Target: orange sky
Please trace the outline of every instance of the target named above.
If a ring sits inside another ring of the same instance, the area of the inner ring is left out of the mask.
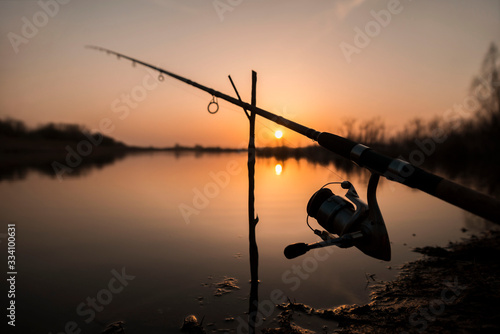
[[[500,2],[492,0],[473,1],[367,1],[361,0],[315,1],[202,0],[94,1],[42,0],[38,1],[0,1],[1,43],[0,116],[21,119],[31,126],[52,121],[79,123],[96,130],[103,119],[112,125],[109,135],[130,144],[164,146],[178,143],[243,147],[247,139],[248,123],[240,109],[223,102],[217,115],[209,115],[205,109],[211,98],[208,94],[170,78],[159,84],[156,74],[104,54],[83,48],[88,44],[102,46],[148,62],[228,94],[235,95],[227,77],[230,73],[245,101],[250,99],[251,69],[258,72],[258,106],[321,131],[333,131],[346,116],[367,119],[377,116],[384,118],[388,127],[394,129],[415,116],[429,117],[440,114],[465,98],[473,75],[477,74],[483,57],[492,41],[500,45]],[[271,135],[279,126],[258,118],[257,145],[276,145],[276,140]],[[291,146],[306,145],[309,140],[284,130],[284,142]]]

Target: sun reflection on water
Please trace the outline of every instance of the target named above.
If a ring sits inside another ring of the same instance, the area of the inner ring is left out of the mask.
[[[281,175],[282,171],[282,169],[283,169],[281,164],[276,164],[275,167],[275,171],[276,175]]]

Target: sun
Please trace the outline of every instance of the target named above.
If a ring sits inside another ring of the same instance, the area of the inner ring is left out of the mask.
[[[278,139],[282,138],[283,134],[284,133],[280,130],[276,130],[278,131],[275,131],[275,137]]]

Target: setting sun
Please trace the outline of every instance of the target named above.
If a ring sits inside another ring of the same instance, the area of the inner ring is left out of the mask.
[[[277,130],[275,133],[275,137],[279,139],[282,138],[283,134],[284,133],[280,130]]]

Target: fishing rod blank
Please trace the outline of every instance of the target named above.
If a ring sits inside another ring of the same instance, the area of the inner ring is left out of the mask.
[[[366,146],[343,137],[333,134],[312,129],[235,98],[163,69],[105,48],[94,46],[86,46],[89,48],[115,55],[119,58],[124,58],[135,64],[139,64],[186,83],[204,91],[216,97],[243,108],[282,126],[286,127],[315,141],[328,150],[345,158],[369,170],[373,173],[383,176],[392,181],[398,182],[410,187],[418,189],[474,214],[496,223],[500,223],[500,202],[493,198],[426,171],[408,162],[384,155]]]

